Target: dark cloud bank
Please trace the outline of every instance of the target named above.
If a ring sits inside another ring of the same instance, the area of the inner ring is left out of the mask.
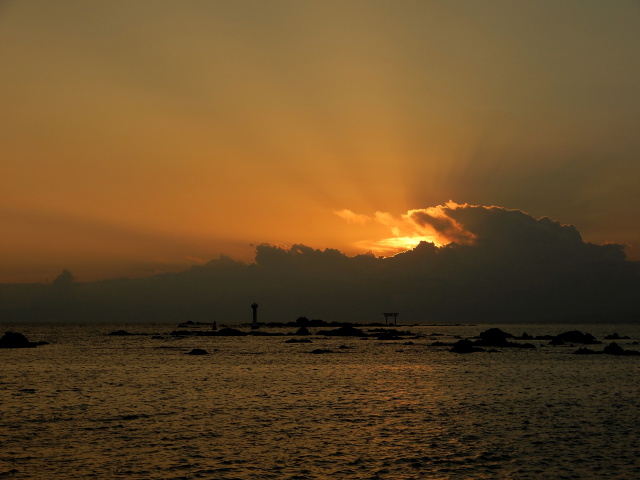
[[[164,274],[142,279],[122,279],[78,284],[67,272],[50,285],[1,285],[2,304],[0,313],[2,320],[37,320],[184,321],[250,322],[252,302],[259,303],[259,321],[287,322],[303,316],[331,321],[383,321],[382,312],[399,312],[399,321],[414,323],[455,322],[589,320],[621,321],[640,320],[640,263],[626,260],[623,246],[618,244],[596,245],[584,242],[576,228],[544,218],[536,219],[520,211],[495,207],[459,206],[455,208],[443,208],[444,216],[434,219],[427,215],[417,215],[414,221],[429,222],[433,228],[451,231],[453,225],[465,227],[459,242],[440,247],[424,242],[412,250],[387,258],[378,258],[370,254],[348,257],[335,249],[317,250],[299,244],[288,249],[267,245],[257,246],[255,264],[249,265],[224,257],[180,273]]]

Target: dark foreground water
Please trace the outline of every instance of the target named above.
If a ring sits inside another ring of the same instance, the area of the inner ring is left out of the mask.
[[[286,337],[168,337],[173,325],[1,325],[2,330],[22,331],[33,341],[46,340],[51,344],[33,349],[0,349],[0,478],[33,479],[387,479],[640,479],[640,357],[591,356],[571,354],[578,347],[552,347],[535,340],[536,350],[502,350],[498,353],[455,354],[442,347],[429,347],[434,340],[451,341],[454,335],[474,336],[490,325],[457,327],[404,327],[424,336],[407,342],[313,337],[313,344],[286,344]],[[629,349],[640,349],[630,343],[640,339],[638,326],[493,326],[518,334],[524,330],[533,335],[554,334],[573,329],[590,332],[600,339],[614,332],[632,337],[619,343]],[[123,327],[130,332],[161,334],[163,338],[148,336],[113,337],[105,334]],[[208,356],[184,355],[194,347],[209,350]],[[330,349],[335,353],[309,354],[315,348]]]

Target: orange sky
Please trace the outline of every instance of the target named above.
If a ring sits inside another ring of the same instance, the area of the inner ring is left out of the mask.
[[[448,201],[513,208],[575,225],[587,241],[626,243],[629,258],[640,259],[640,227],[638,223],[640,164],[640,7],[634,1],[398,1],[122,1],[102,2],[29,0],[0,2],[0,162],[0,282],[49,281],[67,267],[81,280],[140,275],[185,268],[225,254],[251,262],[257,243],[302,243],[317,248],[335,248],[353,255],[396,236],[389,222],[375,221],[376,214],[398,219],[412,209],[435,207]],[[359,222],[336,213],[346,210],[372,220]]]

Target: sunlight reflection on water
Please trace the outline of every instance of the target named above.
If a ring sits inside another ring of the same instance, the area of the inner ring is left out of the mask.
[[[0,473],[11,473],[13,478],[126,478],[295,479],[352,478],[356,479],[497,478],[637,478],[640,472],[635,460],[640,450],[638,423],[638,357],[571,356],[572,348],[541,346],[535,350],[506,350],[493,354],[457,355],[429,344],[435,340],[453,340],[452,335],[477,335],[484,327],[411,327],[416,333],[443,332],[444,336],[415,338],[412,342],[313,337],[313,344],[286,344],[283,337],[112,337],[104,335],[123,326],[56,326],[30,325],[20,329],[33,340],[51,340],[51,345],[25,350],[0,350],[3,366],[0,381],[2,403]],[[150,333],[168,333],[172,326],[124,326]],[[532,334],[559,333],[549,326],[527,326]],[[606,328],[640,339],[637,327]],[[212,354],[206,356],[183,355],[192,348],[204,348]],[[308,353],[316,347],[334,351],[320,356]],[[605,332],[583,327],[601,338]],[[523,328],[502,327],[518,334]]]

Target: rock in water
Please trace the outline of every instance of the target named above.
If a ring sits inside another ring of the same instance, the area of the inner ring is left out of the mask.
[[[551,343],[555,345],[562,345],[568,343],[593,344],[598,344],[603,343],[599,341],[589,333],[583,333],[575,330],[562,333],[555,336]]]
[[[107,335],[114,336],[127,336],[132,335],[131,333],[125,330],[119,330],[111,332]]]
[[[333,336],[343,336],[364,337],[368,336],[362,330],[354,327],[350,325],[347,325],[333,330],[326,330],[318,331],[316,335]]]
[[[23,334],[15,332],[7,331],[0,339],[0,348],[34,348],[38,345],[34,342],[30,342]]]
[[[460,340],[453,345],[453,349],[452,347],[449,352],[460,353],[486,352],[484,348],[474,346],[473,342],[466,340]]]
[[[217,334],[219,336],[244,336],[248,335],[248,333],[232,328],[225,327],[218,331]]]
[[[208,355],[208,353],[206,350],[202,349],[194,348],[196,349],[193,349],[189,352],[186,354],[191,355]]]
[[[626,350],[616,343],[612,342],[603,349],[603,354],[616,355],[640,355],[640,352],[632,350]]]

